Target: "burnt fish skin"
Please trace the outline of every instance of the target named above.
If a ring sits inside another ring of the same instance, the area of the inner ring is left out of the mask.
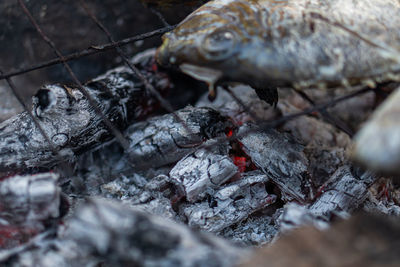
[[[163,36],[163,43],[157,52],[157,60],[162,65],[169,66],[176,65],[184,72],[200,80],[206,81],[212,90],[214,85],[221,82],[238,82],[245,83],[258,90],[278,86],[291,86],[296,88],[346,86],[357,84],[365,84],[373,87],[376,82],[399,80],[400,64],[400,0],[246,0],[215,0],[207,3],[192,13],[172,31]]]

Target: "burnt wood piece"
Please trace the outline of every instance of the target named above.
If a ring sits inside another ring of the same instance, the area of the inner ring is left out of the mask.
[[[192,203],[203,199],[207,196],[213,196],[215,191],[219,189],[222,184],[240,173],[239,172],[238,168],[229,156],[229,151],[230,147],[228,142],[222,142],[215,140],[210,140],[205,143],[206,148],[201,148],[181,159],[172,169],[169,175],[172,180],[181,190],[185,194],[187,201],[192,202]]]
[[[131,145],[126,151],[130,163],[137,169],[155,168],[176,162],[187,154],[192,152],[206,140],[212,138],[225,135],[225,129],[232,126],[227,117],[222,116],[219,112],[209,108],[197,108],[189,106],[176,112],[176,116],[169,114],[162,116],[152,118],[144,122],[134,124],[125,131],[125,135]],[[186,124],[184,128],[182,122]],[[177,117],[181,118],[178,121]]]
[[[371,185],[378,177],[370,172],[365,172],[357,169],[353,169],[350,165],[346,165],[337,169],[337,170],[320,190],[321,194],[309,207],[309,211],[316,216],[328,221],[335,215],[346,216],[358,208],[364,201],[367,197],[368,189]]]
[[[76,156],[113,138],[112,134],[106,126],[101,116],[98,115],[88,101],[75,85],[44,85],[33,98],[33,113],[46,134],[53,144],[49,144],[29,117],[26,111],[0,124],[0,172],[14,171],[32,167],[50,167],[61,161],[72,160]],[[152,97],[138,77],[137,78],[128,67],[118,67],[86,83],[84,87],[95,101],[105,117],[112,123],[117,130],[122,131],[135,120],[142,120],[159,108],[158,102]],[[141,66],[141,71],[153,84],[161,92],[169,88],[169,81],[165,73],[157,72],[152,72]],[[132,61],[136,63],[146,60],[139,55]],[[53,155],[52,145],[58,154]],[[147,58],[154,55],[148,53]]]
[[[23,224],[35,221],[40,221],[53,218],[58,218],[60,214],[60,189],[57,184],[58,175],[54,173],[41,173],[43,174],[29,175],[19,175],[6,178],[0,182],[0,221],[6,221],[11,224]]]
[[[283,199],[289,201],[294,199],[297,201],[304,203],[308,200],[310,193],[309,177],[307,171],[309,162],[304,153],[304,146],[298,143],[287,134],[278,132],[274,129],[269,129],[263,130],[256,125],[248,123],[241,127],[238,134],[239,140],[243,145],[243,149],[250,157],[254,163],[258,167],[281,189]]]
[[[276,201],[277,196],[267,191],[267,185],[270,180],[266,175],[256,171],[246,173],[239,180],[222,186],[212,195],[207,199],[201,202],[182,204],[180,208],[187,219],[189,226],[210,232],[219,232],[226,228],[247,218],[251,214],[272,204]]]

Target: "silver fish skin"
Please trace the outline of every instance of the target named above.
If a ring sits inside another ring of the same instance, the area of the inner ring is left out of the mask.
[[[172,31],[163,36],[163,45],[158,49],[157,58],[159,63],[166,66],[175,65],[180,67],[182,71],[194,77],[207,82],[212,85],[225,81],[245,83],[255,88],[265,88],[269,86],[292,86],[300,88],[315,86],[321,87],[342,85],[365,84],[372,86],[377,82],[392,80],[399,80],[400,64],[400,1],[395,0],[232,0],[215,0],[207,3],[192,13]]]

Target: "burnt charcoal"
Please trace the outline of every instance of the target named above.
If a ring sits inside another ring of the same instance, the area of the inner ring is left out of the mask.
[[[244,173],[240,180],[222,186],[212,195],[210,200],[206,199],[205,201],[181,205],[182,212],[187,219],[189,227],[199,228],[206,231],[217,233],[230,226],[244,220],[251,214],[270,205],[276,201],[276,195],[267,192],[266,185],[270,180],[266,175],[256,171],[252,172]]]
[[[322,147],[310,146],[305,148],[305,153],[309,161],[308,171],[309,171],[312,181],[313,187],[318,188],[324,184],[333,174],[338,168],[345,165],[349,162],[345,148],[335,147]]]
[[[60,189],[57,185],[58,174],[52,173],[44,173],[35,175],[15,176],[9,177],[0,182],[0,197],[1,201],[0,206],[0,221],[6,221],[12,225],[18,225],[52,219],[60,217]]]
[[[0,172],[31,167],[45,166],[50,167],[59,161],[74,159],[78,155],[111,139],[113,135],[106,126],[102,119],[90,104],[88,100],[76,86],[58,85],[44,85],[33,98],[33,105],[32,112],[51,141],[58,155],[53,155],[51,147],[29,116],[27,112],[22,113],[0,124]],[[84,87],[97,104],[104,115],[118,130],[122,131],[135,120],[144,118],[159,108],[157,100],[148,93],[143,83],[126,67],[118,67],[86,83]],[[156,72],[151,74],[151,80],[158,91],[168,90],[169,84],[166,74]],[[150,75],[149,71],[144,69],[142,75]]]
[[[69,227],[66,233],[66,238],[79,244],[81,250],[85,251],[89,255],[96,255],[107,264],[118,264],[144,266],[232,266],[247,251],[240,251],[225,241],[204,233],[190,231],[187,227],[173,223],[162,218],[132,209],[117,202],[108,201],[101,199],[92,199],[78,209],[76,213],[69,223]]]
[[[261,216],[251,216],[246,220],[225,229],[218,233],[218,235],[228,239],[235,243],[239,245],[246,246],[259,246],[271,243],[272,241],[278,233],[278,227],[275,223],[273,216],[263,215]]]
[[[374,174],[368,172],[364,172],[356,170],[352,170],[351,166],[342,166],[337,170],[323,187],[321,190],[322,193],[309,207],[310,212],[315,215],[325,219],[328,222],[333,215],[346,216],[360,206],[361,203],[367,198],[368,188],[377,178]]]
[[[7,249],[18,246],[26,242],[34,236],[43,231],[50,226],[61,216],[60,205],[61,200],[60,189],[57,185],[58,174],[50,173],[43,173],[44,174],[6,177],[0,183],[0,249]]]
[[[280,187],[284,200],[290,200],[294,199],[301,202],[306,202],[309,197],[310,191],[309,177],[307,173],[308,161],[303,151],[304,147],[296,142],[288,135],[272,129],[261,130],[258,126],[251,124],[243,125],[239,130],[239,140],[243,145],[243,149],[250,157],[255,164],[275,183]]]
[[[386,201],[378,200],[370,191],[365,201],[363,202],[362,207],[363,210],[372,214],[379,214],[391,216],[395,216],[400,217],[400,206],[394,202],[392,201]]]
[[[225,130],[230,124],[228,120],[213,109],[207,108],[196,108],[189,106],[176,112],[176,116],[180,117],[180,121],[172,114],[152,118],[144,122],[135,124],[129,127],[125,133],[131,145],[126,152],[131,163],[136,169],[144,169],[152,167],[158,167],[176,162],[188,153],[192,152],[207,139],[225,134]],[[186,128],[181,125],[185,123]]]
[[[214,196],[214,190],[219,189],[220,185],[237,175],[239,175],[237,166],[232,161],[228,154],[230,147],[227,142],[225,143],[214,140],[210,140],[204,144],[205,148],[200,149],[188,155],[178,162],[171,171],[169,175],[176,185],[180,187],[186,196],[187,201],[194,202],[202,199],[207,195]]]

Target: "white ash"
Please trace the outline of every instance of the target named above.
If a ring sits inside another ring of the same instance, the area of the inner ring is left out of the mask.
[[[238,175],[238,168],[232,161],[228,154],[230,147],[227,143],[221,143],[215,140],[210,140],[203,145],[207,147],[199,149],[180,160],[171,171],[169,175],[174,182],[184,191],[186,198],[189,202],[194,202],[202,199],[207,195],[214,195],[214,190],[219,188],[219,186],[233,177],[233,176]]]
[[[395,203],[396,202],[390,201],[379,200],[370,192],[369,191],[366,199],[363,203],[362,205],[362,209],[367,212],[374,214],[382,214],[390,216],[395,216],[400,217],[400,206]]]
[[[210,232],[218,232],[232,225],[245,219],[251,214],[274,203],[277,197],[273,194],[266,191],[266,185],[270,180],[267,176],[258,172],[248,173],[239,180],[222,186],[218,191],[207,200],[202,202],[198,202],[191,204],[181,204],[181,208],[188,221],[188,225],[192,227],[197,228]]]
[[[79,208],[70,222],[66,234],[66,238],[73,240],[80,245],[80,249],[86,251],[88,255],[98,255],[100,259],[104,259],[108,264],[118,264],[148,266],[231,266],[243,256],[247,254],[243,251],[239,253],[239,250],[225,241],[204,233],[190,231],[186,226],[174,223],[157,216],[131,209],[119,203],[97,199],[92,199],[85,205]]]
[[[278,234],[279,228],[274,219],[273,216],[267,215],[263,215],[259,216],[255,215],[249,217],[245,220],[238,223],[230,227],[224,229],[217,234],[220,236],[226,238],[239,245],[246,246],[260,246],[265,245],[271,243],[274,238]]]

